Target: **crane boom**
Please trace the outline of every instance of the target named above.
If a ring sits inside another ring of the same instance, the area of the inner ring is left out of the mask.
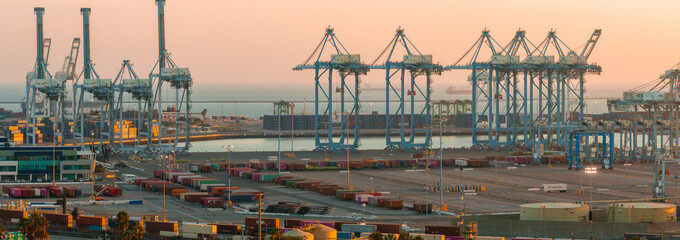
[[[80,47],[80,38],[74,38],[72,43],[71,50],[68,57],[67,56],[68,62],[65,71],[66,75],[66,79],[64,80],[74,80],[76,76],[75,70],[78,57],[78,55]]]
[[[584,61],[588,59],[588,58],[592,52],[595,46],[598,41],[601,34],[601,29],[595,29],[591,36],[586,45],[583,49],[580,55]]]

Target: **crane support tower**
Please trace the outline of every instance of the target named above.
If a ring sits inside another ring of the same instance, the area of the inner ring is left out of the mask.
[[[360,62],[360,55],[350,54],[334,33],[334,28],[328,27],[321,41],[316,48],[303,64],[297,66],[292,70],[314,70],[315,92],[315,107],[314,112],[315,118],[315,150],[328,152],[357,151],[360,137],[359,130],[361,126],[359,119],[360,108],[359,104],[360,94],[360,76],[366,74],[369,70],[368,66]],[[334,94],[340,95],[340,109],[335,112],[333,108]],[[324,51],[328,47],[330,54],[330,59],[325,59]],[[335,70],[339,76],[340,82],[335,81]],[[351,132],[354,137],[351,142],[345,143],[350,137]],[[348,84],[352,80],[346,80],[348,76],[353,78],[353,84]],[[327,77],[327,85],[323,83],[322,77]],[[352,103],[351,107],[345,107],[347,102]],[[339,139],[333,138],[339,134]],[[339,124],[334,123],[339,120]],[[349,102],[346,97],[350,98]]]
[[[420,149],[429,149],[431,145],[431,134],[430,130],[431,120],[431,91],[432,75],[441,75],[444,68],[440,65],[432,62],[432,55],[423,55],[404,33],[404,29],[399,27],[388,45],[372,63],[370,69],[376,69],[385,70],[386,96],[385,100],[386,108],[385,112],[386,150],[409,151]],[[402,46],[404,52],[403,59],[393,60],[397,46]],[[391,97],[398,99],[398,106],[392,106]],[[421,140],[417,139],[417,135],[425,135]],[[393,139],[392,134],[398,135],[398,139]],[[416,105],[418,101],[425,101],[421,104]]]
[[[141,137],[147,137],[151,134],[149,126],[147,121],[150,117],[151,112],[149,111],[153,93],[151,79],[140,79],[134,70],[129,60],[123,60],[122,66],[117,75],[115,80],[116,84],[114,89],[119,93],[116,101],[115,110],[118,114],[116,123],[118,130],[114,132],[114,138],[118,139],[119,143],[115,150],[122,152],[130,152],[130,150],[135,153],[140,149],[140,143]],[[133,114],[135,115],[133,121],[134,127],[128,127],[124,126],[132,116],[124,116],[124,111],[123,107],[124,101],[124,94],[131,94],[131,98],[136,101],[136,107]],[[124,141],[126,135],[130,138],[135,138],[133,149],[124,149]]]
[[[148,122],[152,132],[157,132],[157,137],[158,149],[152,148],[153,136],[156,133],[148,134],[147,146],[149,151],[154,152],[161,152],[165,151],[185,153],[188,152],[191,146],[190,141],[191,119],[190,115],[191,107],[191,101],[190,97],[193,81],[188,68],[180,68],[171,58],[165,46],[165,35],[164,10],[165,0],[155,0],[158,10],[158,29],[159,51],[158,58],[153,68],[149,74],[149,79],[152,79],[152,84],[156,85],[153,101],[157,105],[150,107],[158,112],[156,121],[151,120],[153,114],[148,114],[149,117]],[[162,127],[163,116],[162,101],[162,88],[165,81],[170,84],[170,89],[175,89],[175,105],[171,112],[174,123],[175,129],[172,148],[163,150]],[[178,149],[179,135],[179,127],[184,126],[185,147]],[[180,119],[180,115],[183,109],[185,113],[184,121]]]
[[[113,128],[112,122],[113,116],[112,112],[114,91],[113,86],[116,83],[109,79],[102,79],[94,69],[94,65],[91,58],[89,22],[91,8],[81,8],[80,11],[83,18],[83,70],[73,85],[73,125],[74,145],[77,136],[80,148],[85,146],[85,137],[98,138],[98,146],[101,151],[105,144],[112,146],[113,139],[110,134]],[[86,106],[85,93],[91,95],[90,106]],[[92,125],[94,119],[98,119],[98,128]],[[89,113],[85,112],[86,108],[89,109]],[[92,106],[95,104],[99,106]]]
[[[38,129],[38,125],[45,124],[38,122],[38,115],[36,103],[42,94],[45,105],[50,107],[44,114],[52,124],[52,137],[55,145],[60,144],[61,139],[56,136],[60,133],[58,123],[63,123],[64,113],[64,109],[65,89],[63,80],[59,79],[54,79],[47,69],[48,62],[51,43],[51,39],[45,39],[43,33],[43,17],[45,10],[41,7],[36,7],[34,10],[36,16],[37,28],[37,48],[36,60],[33,71],[26,75],[26,95],[25,99],[26,129],[25,135],[23,140],[26,145],[31,145],[35,146],[43,134]]]

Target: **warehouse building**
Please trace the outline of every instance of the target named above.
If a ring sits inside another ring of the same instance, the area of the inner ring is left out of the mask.
[[[7,138],[0,136],[0,180],[5,181],[13,181],[20,180],[31,181],[39,179],[44,180],[52,179],[53,174],[59,180],[64,179],[73,180],[92,176],[93,164],[91,151],[81,151],[79,147],[67,146],[60,146],[54,147],[48,146],[42,147],[17,147],[10,145]]]

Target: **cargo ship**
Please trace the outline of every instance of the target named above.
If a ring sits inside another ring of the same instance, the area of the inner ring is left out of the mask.
[[[471,95],[472,93],[472,89],[470,88],[467,89],[457,88],[455,86],[451,85],[444,91],[448,94],[463,95]]]

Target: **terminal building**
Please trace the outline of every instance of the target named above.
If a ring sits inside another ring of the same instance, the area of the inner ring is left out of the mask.
[[[93,170],[93,159],[91,151],[82,151],[79,147],[69,146],[62,146],[18,147],[10,145],[7,138],[0,136],[0,181],[13,181],[22,180],[26,181],[41,180],[50,180],[54,178],[58,180],[74,180],[82,178],[91,177]]]

